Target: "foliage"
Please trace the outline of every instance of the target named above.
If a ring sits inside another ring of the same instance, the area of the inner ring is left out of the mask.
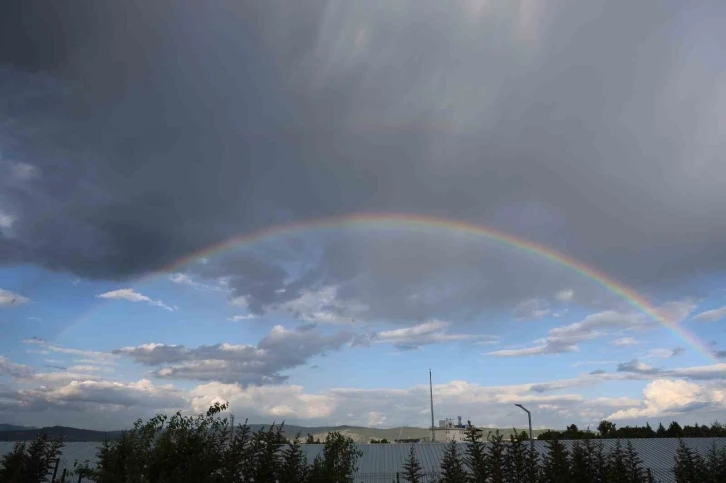
[[[599,482],[597,449],[592,440],[587,439],[582,441],[576,441],[572,446],[571,465],[572,479],[579,483],[595,483]]]
[[[390,444],[391,442],[385,438],[381,439],[371,438],[369,441],[370,444]]]
[[[325,442],[323,454],[310,466],[302,450],[299,435],[289,443],[283,436],[283,424],[262,428],[252,433],[246,421],[235,428],[230,428],[228,420],[218,416],[227,408],[227,404],[215,404],[203,415],[192,417],[177,413],[169,419],[161,414],[144,423],[140,420],[118,440],[105,442],[99,450],[97,467],[91,469],[87,463],[76,467],[76,473],[98,483],[193,483],[307,483],[318,482],[341,483],[352,482],[360,453],[352,440],[337,433],[330,433]]]
[[[617,440],[615,446],[611,452],[608,459],[607,480],[610,483],[629,483],[628,476],[628,469],[625,458],[625,453],[620,440]]]
[[[309,468],[306,459],[305,454],[302,452],[299,433],[288,445],[282,452],[282,462],[279,473],[279,483],[304,483],[308,481]]]
[[[315,437],[311,434],[308,434],[306,440],[305,439],[305,444],[322,444],[321,440],[318,438],[313,438]]]
[[[642,466],[642,460],[638,455],[630,441],[627,442],[624,461],[627,472],[627,477],[626,479],[627,483],[638,483],[645,480],[646,474]]]
[[[544,459],[542,466],[542,483],[569,483],[571,480],[571,466],[570,455],[566,447],[557,439],[547,441],[548,452]]]
[[[466,472],[459,457],[457,443],[453,440],[447,444],[442,463],[441,464],[441,471],[442,475],[439,481],[441,483],[467,483],[468,480]],[[473,481],[480,481],[478,480],[470,480]]]
[[[726,481],[726,447],[723,447],[719,450],[714,442],[705,458],[705,472],[707,476],[703,483],[721,483]]]
[[[532,453],[529,441],[529,435],[525,432],[520,432],[518,435],[515,429],[510,441],[506,447],[505,458],[505,466],[504,479],[505,483],[535,483],[537,480],[537,464],[536,457],[537,453]]]
[[[464,461],[470,472],[472,483],[483,483],[488,481],[489,475],[489,468],[485,442],[483,442],[483,435],[482,430],[471,425],[469,420],[465,431],[466,447]]]
[[[686,425],[682,427],[675,421],[671,422],[667,429],[661,423],[655,431],[647,422],[645,426],[626,426],[619,428],[612,422],[603,419],[598,426],[598,435],[588,430],[579,430],[576,425],[569,425],[565,431],[548,430],[541,433],[537,439],[542,440],[580,440],[596,438],[611,439],[665,438],[696,437],[726,437],[726,427],[715,421],[711,426],[701,425],[697,423],[692,426]]]
[[[314,461],[311,471],[310,481],[324,483],[353,483],[353,476],[356,472],[358,468],[357,463],[362,453],[352,439],[344,436],[337,432],[332,432],[327,435],[322,457],[318,456]]]
[[[403,467],[403,477],[406,482],[411,483],[421,483],[424,473],[420,463],[416,455],[414,445],[411,445],[410,452],[406,462]]]
[[[0,481],[7,483],[40,483],[46,481],[47,476],[51,472],[56,461],[60,455],[63,442],[59,439],[51,439],[45,434],[41,434],[29,444],[22,442],[17,442],[10,453],[5,454],[0,461]]]
[[[488,440],[487,453],[489,471],[491,483],[504,483],[505,479],[506,462],[504,441],[503,434],[502,436],[498,430],[493,434],[489,433],[487,440]]]
[[[675,465],[673,469],[675,477],[677,483],[701,483],[707,479],[705,463],[700,454],[694,451],[687,446],[683,440],[680,440],[678,449],[675,458]]]

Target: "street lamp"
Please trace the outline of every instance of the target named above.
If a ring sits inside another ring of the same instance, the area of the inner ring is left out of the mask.
[[[532,424],[531,415],[530,411],[526,409],[523,405],[519,404],[514,405],[520,408],[528,414],[529,431],[530,445],[532,453],[534,452],[534,443],[532,433]]]

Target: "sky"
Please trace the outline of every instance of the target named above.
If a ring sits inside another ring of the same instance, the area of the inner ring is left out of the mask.
[[[158,413],[202,411],[216,401],[228,401],[236,418],[305,425],[424,426],[430,425],[428,371],[432,371],[435,419],[460,416],[479,426],[523,427],[527,417],[514,403],[531,409],[534,427],[596,426],[602,418],[622,425],[726,421],[726,72],[725,3],[720,1],[582,2],[574,0],[345,1],[73,1],[11,0],[0,8],[0,422],[37,426],[62,425],[112,431]]]

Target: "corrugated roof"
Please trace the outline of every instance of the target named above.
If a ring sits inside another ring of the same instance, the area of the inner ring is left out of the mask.
[[[358,463],[357,481],[391,481],[397,472],[401,472],[413,444],[423,469],[426,473],[438,473],[447,443],[405,443],[403,444],[365,444],[357,445],[363,454]],[[665,483],[673,483],[672,469],[679,440],[672,438],[660,438],[658,439],[643,439],[621,440],[623,447],[630,441],[642,460],[644,468],[650,468],[656,480]],[[93,464],[100,443],[66,443],[61,459],[60,472],[64,468],[72,469],[74,461],[82,462],[88,460]],[[704,454],[715,444],[720,448],[726,447],[726,438],[687,438],[683,441],[695,451]],[[308,461],[312,462],[316,455],[322,454],[324,445],[302,445]],[[12,450],[13,442],[0,442],[0,455]],[[535,444],[536,450],[542,454],[546,454],[546,442],[537,440]],[[602,440],[606,450],[612,449],[617,440]],[[562,441],[571,449],[573,441]],[[463,452],[465,444],[460,446]]]

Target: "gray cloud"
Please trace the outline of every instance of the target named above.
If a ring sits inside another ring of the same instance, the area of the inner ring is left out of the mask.
[[[641,330],[652,325],[644,321],[636,314],[623,314],[613,311],[605,311],[587,316],[580,322],[550,329],[546,338],[534,341],[534,345],[528,347],[516,349],[506,349],[488,352],[487,355],[502,357],[514,357],[521,356],[555,354],[579,351],[578,343],[601,337],[615,329]]]
[[[518,319],[539,319],[546,315],[550,312],[549,304],[546,300],[540,299],[531,299],[520,303],[516,307],[514,311],[514,316]]]
[[[719,91],[725,68],[708,42],[724,39],[713,13],[721,3],[715,0],[688,7],[568,0],[525,17],[516,1],[477,11],[468,3],[457,4],[442,15],[439,2],[427,0],[338,5],[317,1],[298,5],[225,1],[214,6],[138,0],[84,6],[28,0],[2,6],[0,21],[0,146],[3,163],[0,178],[0,259],[7,263],[31,263],[92,278],[121,279],[156,270],[207,245],[272,224],[352,212],[417,212],[485,224],[550,245],[641,289],[685,283],[691,275],[725,269],[726,217],[715,207],[726,206],[718,126],[725,110]],[[465,242],[411,233],[394,243],[375,243],[375,235],[361,234],[330,248],[305,273],[293,273],[280,254],[260,253],[227,270],[232,288],[256,314],[325,287],[335,287],[334,309],[341,313],[352,303],[371,318],[407,319],[470,317],[493,305],[510,308],[523,299],[542,298],[577,285],[575,300],[588,294],[571,273],[490,247],[461,249]]]
[[[290,330],[277,325],[256,345],[233,345],[224,343],[211,346],[200,346],[196,348],[188,348],[182,345],[146,344],[134,347],[127,347],[114,351],[116,355],[127,356],[146,366],[162,366],[152,373],[157,377],[172,379],[185,379],[209,381],[238,382],[245,384],[263,384],[280,383],[288,378],[280,372],[305,364],[314,356],[324,355],[326,352],[339,349],[345,344],[353,342],[353,335],[347,332],[341,332],[328,336],[313,330],[314,326],[309,325]]]
[[[0,356],[0,375],[7,375],[14,378],[20,378],[29,377],[33,373],[32,369],[27,366],[21,364],[17,364],[2,356]]]
[[[726,380],[726,364],[714,364],[706,366],[699,366],[671,369],[670,370],[651,366],[635,359],[628,362],[618,364],[617,371],[627,373],[648,376],[652,376],[676,378],[680,378],[692,380]]]
[[[663,373],[662,369],[653,367],[649,365],[635,359],[629,362],[618,364],[617,371],[622,372],[626,372],[640,374],[645,374],[650,375]]]
[[[463,334],[450,333],[448,329],[453,323],[445,321],[434,320],[409,327],[377,332],[369,335],[370,342],[378,342],[391,343],[397,348],[401,350],[415,350],[425,345],[461,341],[483,342],[496,341],[499,337],[485,335]]]
[[[13,307],[21,306],[29,301],[29,299],[18,294],[6,290],[0,289],[0,308]]]
[[[694,320],[701,322],[715,322],[720,320],[726,318],[726,307],[721,307],[719,308],[705,311],[698,314],[693,317]]]

